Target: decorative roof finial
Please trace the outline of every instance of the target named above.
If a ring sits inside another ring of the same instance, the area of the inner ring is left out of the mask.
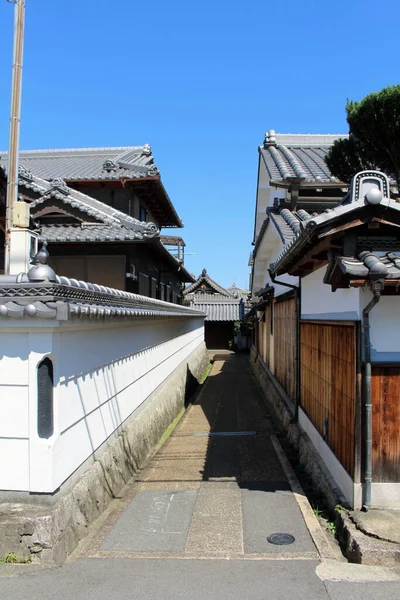
[[[69,195],[70,191],[65,181],[61,178],[55,178],[50,181],[50,183],[51,187],[49,191],[50,192],[53,190],[57,190],[55,191],[60,192],[65,195]]]
[[[114,161],[110,159],[106,159],[103,164],[103,170],[107,171],[108,172],[115,171],[119,169],[119,165]]]
[[[48,243],[44,242],[41,248],[35,256],[32,261],[33,266],[30,269],[27,274],[28,280],[31,282],[56,282],[57,278],[55,273],[53,269],[48,265],[49,254],[47,250],[47,244]]]
[[[266,132],[264,140],[264,146],[277,145],[275,130],[272,129],[267,132]]]
[[[207,276],[207,272],[205,268],[203,268],[201,275],[201,277],[203,277]]]
[[[142,152],[142,154],[146,156],[150,156],[152,152],[151,147],[149,144],[145,144],[143,147]]]

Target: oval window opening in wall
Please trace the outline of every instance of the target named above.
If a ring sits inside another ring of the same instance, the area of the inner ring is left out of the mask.
[[[53,366],[52,361],[48,358],[44,358],[39,364],[37,368],[37,384],[38,406],[38,416],[37,425],[39,437],[47,439],[51,437],[54,431],[53,416]]]

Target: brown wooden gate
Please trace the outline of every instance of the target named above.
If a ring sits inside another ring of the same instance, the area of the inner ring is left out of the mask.
[[[374,366],[372,370],[372,409],[373,419],[372,430],[373,448],[372,452],[373,470],[373,482],[400,482],[400,366],[387,367],[383,366]]]
[[[295,402],[296,392],[296,337],[297,333],[296,320],[296,299],[291,299],[274,303],[273,315],[274,321],[273,327],[274,331],[274,372],[275,376],[284,388],[291,400]]]
[[[356,364],[356,329],[355,324],[332,323],[302,322],[300,337],[301,389],[301,405],[309,418],[349,474],[354,475],[355,435]]]

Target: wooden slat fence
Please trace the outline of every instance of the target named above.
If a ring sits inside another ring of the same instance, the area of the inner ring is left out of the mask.
[[[285,390],[292,401],[295,401],[296,389],[296,366],[295,362],[296,352],[296,337],[297,333],[296,320],[296,302],[294,298],[280,302],[276,302],[273,309],[274,319],[274,374]]]
[[[372,370],[372,393],[373,415],[372,433],[373,445],[372,455],[373,465],[373,482],[400,482],[400,438],[399,434],[400,412],[400,366],[387,367],[383,366],[374,366]]]
[[[356,329],[354,324],[347,325],[340,323],[315,323],[302,322],[300,334],[301,392],[301,405],[313,424],[350,475],[354,475],[354,454],[355,436],[354,432],[355,410],[356,380]]]

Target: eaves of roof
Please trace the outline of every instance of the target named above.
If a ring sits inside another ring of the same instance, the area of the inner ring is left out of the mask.
[[[171,272],[180,273],[180,277],[182,282],[189,283],[195,282],[195,277],[184,267],[183,263],[174,257],[162,243],[159,238],[155,238],[148,241],[160,254],[171,266]]]
[[[38,177],[24,168],[20,169],[18,184],[19,188],[23,188],[30,190],[39,195],[36,199],[30,202],[30,206],[33,216],[36,208],[38,209],[52,198],[55,198],[63,203],[79,210],[87,215],[100,221],[99,228],[101,227],[101,223],[105,224],[115,233],[118,228],[125,230],[125,236],[129,235],[131,239],[144,239],[159,236],[159,231],[154,223],[144,223],[89,196],[67,186],[63,180],[57,179],[50,182]],[[0,170],[7,174],[6,166],[0,163]],[[55,235],[57,226],[54,226],[51,231],[49,228],[49,234]]]
[[[216,302],[208,301],[203,302],[201,301],[194,301],[190,302],[190,307],[206,313],[206,321],[217,321],[230,322],[239,321],[243,315],[243,301],[240,299],[226,300],[224,302],[220,300]]]
[[[323,213],[309,219],[305,219],[301,225],[301,230],[285,247],[275,262],[270,265],[271,271],[277,275],[284,273],[294,258],[298,256],[301,252],[303,247],[312,243],[321,229],[340,221],[349,217],[355,217],[357,212],[365,210],[368,206],[363,199],[351,202],[339,204],[334,208],[328,209]],[[388,198],[383,198],[380,202],[379,206],[388,208],[400,213],[400,203]]]

